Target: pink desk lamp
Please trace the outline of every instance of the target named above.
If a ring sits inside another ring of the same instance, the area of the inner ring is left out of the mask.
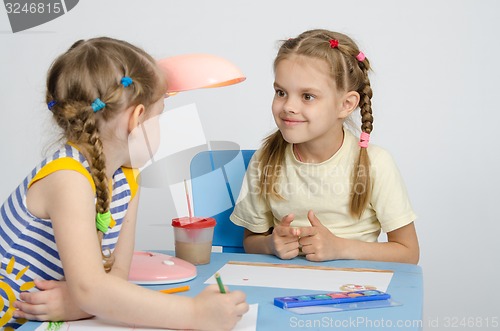
[[[246,78],[240,70],[234,64],[223,58],[209,54],[186,54],[162,59],[157,62],[160,69],[164,72],[167,82],[167,94],[174,94],[179,92],[203,88],[209,88],[226,86],[238,83],[244,81]]]
[[[165,75],[167,82],[167,95],[174,95],[180,92],[197,89],[219,87],[231,85],[244,81],[246,78],[240,70],[234,64],[223,58],[209,54],[185,54],[161,59],[156,62]],[[133,256],[129,277],[129,281],[139,284],[146,285],[170,284],[188,281],[196,277],[196,267],[190,263],[175,257],[164,254],[144,252],[135,252]],[[145,138],[147,139],[146,131],[144,131]]]

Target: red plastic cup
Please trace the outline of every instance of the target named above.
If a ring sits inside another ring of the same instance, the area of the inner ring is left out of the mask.
[[[196,265],[204,264],[208,264],[210,261],[212,246],[213,233],[216,222],[214,218],[190,217],[183,217],[181,218],[174,218],[172,221],[172,225],[174,230],[175,248],[175,253],[176,257]]]

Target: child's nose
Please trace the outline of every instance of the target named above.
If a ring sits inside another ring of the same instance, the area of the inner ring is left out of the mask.
[[[294,113],[294,114],[298,112],[296,104],[293,99],[289,97],[285,102],[283,106],[283,110],[288,113]]]

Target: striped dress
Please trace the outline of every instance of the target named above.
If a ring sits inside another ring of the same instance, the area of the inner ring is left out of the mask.
[[[33,279],[58,280],[64,279],[64,273],[55,242],[51,220],[37,218],[28,211],[26,204],[26,193],[31,184],[58,170],[75,170],[87,177],[95,192],[95,186],[91,177],[88,163],[85,158],[74,146],[67,144],[56,152],[50,157],[42,161],[24,180],[3,204],[0,209],[0,298],[0,330],[14,330],[26,321],[12,319],[13,304],[19,297],[19,293],[23,291],[35,291]],[[109,231],[104,235],[102,246],[104,251],[108,249],[113,250],[116,244],[128,205],[137,190],[137,183],[132,169],[126,168],[120,168],[114,174],[112,180],[112,201],[110,207],[112,218]]]

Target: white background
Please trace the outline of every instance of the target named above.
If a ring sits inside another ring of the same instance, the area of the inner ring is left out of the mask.
[[[243,148],[255,149],[274,126],[270,111],[273,78],[272,65],[279,40],[286,39],[310,28],[325,28],[346,33],[356,40],[375,68],[372,76],[374,119],[373,142],[388,149],[396,160],[405,179],[412,202],[419,217],[416,224],[421,246],[421,264],[424,274],[424,312],[426,329],[445,328],[449,322],[465,320],[468,325],[486,329],[493,318],[500,319],[497,299],[500,274],[500,219],[497,213],[500,196],[499,108],[498,103],[500,42],[500,2],[464,0],[389,1],[281,0],[268,1],[192,0],[164,1],[84,0],[65,15],[45,24],[20,33],[12,34],[4,7],[0,7],[0,146],[2,170],[0,196],[2,202],[40,159],[55,138],[49,112],[44,103],[45,74],[52,60],[78,39],[104,35],[126,40],[143,48],[157,58],[185,53],[204,52],[225,57],[240,67],[247,77],[246,82],[226,88],[188,92],[167,100],[167,109],[196,103],[206,139],[236,142]],[[177,211],[170,199],[170,188],[143,190],[139,212],[137,249],[173,249],[171,218],[185,215],[185,210]]]

